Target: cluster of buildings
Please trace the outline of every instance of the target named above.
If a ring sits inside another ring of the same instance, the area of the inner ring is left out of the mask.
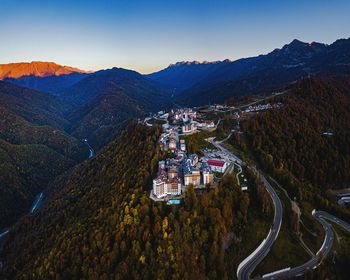
[[[166,120],[166,124],[163,124],[163,131],[160,137],[159,142],[160,149],[166,153],[166,158],[158,163],[158,170],[157,175],[154,179],[150,196],[153,200],[172,202],[171,204],[176,204],[182,196],[188,186],[192,185],[197,189],[213,186],[219,182],[215,174],[220,173],[225,173],[229,166],[231,167],[232,160],[219,151],[210,153],[209,152],[203,153],[204,156],[200,158],[195,154],[188,154],[185,139],[180,139],[179,135],[189,135],[201,130],[215,130],[216,128],[214,121],[203,118],[201,114],[190,108],[173,109],[168,113],[161,111],[157,113],[156,118]],[[226,109],[227,107],[217,105],[217,109]]]
[[[280,102],[272,105],[270,103],[264,104],[254,105],[249,106],[244,112],[248,113],[251,112],[255,112],[267,110],[274,108],[279,108],[283,105]]]
[[[216,159],[207,159],[205,158],[199,159],[198,155],[194,154],[187,154],[185,140],[179,138],[177,128],[176,126],[165,129],[160,138],[159,143],[160,147],[163,151],[170,152],[172,155],[164,160],[158,162],[158,172],[156,177],[153,181],[153,185],[151,193],[151,198],[158,200],[168,200],[172,198],[181,197],[185,190],[189,185],[193,185],[196,188],[203,188],[209,185],[211,186],[215,184],[214,176],[214,172],[224,173],[227,167],[227,161]]]
[[[215,128],[215,123],[211,120],[202,120],[201,121],[200,114],[190,108],[182,108],[180,109],[172,110],[170,114],[173,123],[178,125],[181,126],[181,130],[182,134],[186,135],[190,135],[197,132],[198,130],[199,129],[210,130]]]
[[[181,125],[181,129],[183,134],[188,135],[192,134],[196,132],[197,132],[197,112],[190,108],[180,108],[182,109],[172,110],[171,113],[173,123]]]
[[[157,177],[153,181],[153,186],[151,196],[155,197],[159,199],[169,196],[172,197],[181,195],[183,190],[183,183],[181,177],[181,165],[186,155],[186,145],[184,140],[179,140],[178,132],[176,127],[171,128],[166,128],[160,137],[159,143],[161,150],[172,153],[171,154],[175,156],[167,159],[163,161],[159,161],[158,166],[158,170]]]
[[[196,154],[192,154],[184,161],[183,166],[183,174],[184,186],[192,185],[195,187],[203,187],[207,185],[212,185],[214,181],[214,175],[212,171],[206,162],[199,162],[198,156]]]
[[[206,120],[202,122],[198,122],[197,125],[197,127],[201,129],[205,129],[209,130],[215,128],[215,126],[214,121],[210,120]]]
[[[186,123],[182,126],[182,133],[186,135],[189,135],[194,133],[197,132],[197,129],[207,130],[211,130],[215,129],[216,125],[215,127],[214,121],[210,120],[206,120],[202,122],[197,121],[193,121]]]
[[[188,122],[183,124],[182,129],[182,133],[186,135],[189,135],[194,133],[197,132],[197,123],[195,122],[190,121]]]
[[[186,123],[192,120],[196,120],[197,118],[197,112],[190,108],[180,108],[182,109],[171,110],[171,115],[174,122],[180,122]]]
[[[233,106],[228,106],[224,104],[213,104],[215,105],[211,105],[210,104],[209,109],[213,110],[224,111],[235,109],[235,107]]]

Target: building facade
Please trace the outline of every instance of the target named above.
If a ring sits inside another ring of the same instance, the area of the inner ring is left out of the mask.
[[[214,160],[208,160],[207,163],[210,167],[213,172],[215,172],[224,173],[227,167],[227,165],[226,161],[220,160],[216,160],[212,159]]]
[[[180,179],[178,176],[178,170],[176,165],[175,165],[173,161],[170,166],[165,166],[165,162],[160,160],[159,165],[158,173],[157,177],[153,180],[153,187],[152,191],[154,196],[158,198],[163,198],[169,195],[174,196],[181,195],[182,188],[182,184]]]

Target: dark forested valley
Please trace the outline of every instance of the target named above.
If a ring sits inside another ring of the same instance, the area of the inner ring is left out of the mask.
[[[88,75],[83,73],[73,86],[63,76],[31,77],[31,80],[46,81],[28,84],[33,87],[38,87],[44,90],[50,85],[62,90],[48,93],[13,85],[19,80],[11,80],[12,83],[0,81],[0,162],[1,168],[0,177],[1,181],[0,188],[0,229],[10,226],[22,215],[28,212],[36,195],[45,189],[50,181],[78,163],[88,158],[89,153],[88,147],[82,139],[87,139],[90,146],[97,150],[116,138],[121,130],[131,118],[141,117],[161,106],[169,106],[166,100],[167,92],[152,81],[133,71],[115,68]]]
[[[0,228],[9,226],[25,213],[29,212],[30,207],[36,195],[45,188],[49,181],[85,158],[88,152],[86,146],[66,132],[70,123],[64,118],[65,104],[55,98],[36,91],[18,87],[8,83],[0,82],[0,163],[1,167],[0,178]]]

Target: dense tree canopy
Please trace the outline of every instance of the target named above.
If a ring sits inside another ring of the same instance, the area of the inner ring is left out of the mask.
[[[63,117],[66,106],[56,98],[40,92],[18,87],[9,83],[0,82],[0,231],[14,223],[20,217],[28,211],[36,195],[46,187],[49,181],[79,162],[87,158],[88,152],[87,146],[67,133],[69,122]]]
[[[334,188],[340,188],[346,186],[350,180],[350,92],[349,88],[350,82],[349,78],[322,80],[314,78],[299,81],[287,96],[275,100],[283,102],[283,107],[259,114],[243,124],[251,144],[261,164],[267,169],[273,172],[282,172],[288,170],[293,175],[302,181],[311,183],[321,189]],[[324,133],[332,133],[327,135]]]
[[[111,279],[180,278],[223,279],[229,277],[228,272],[235,273],[235,267],[248,253],[240,248],[240,242],[249,217],[251,198],[258,201],[255,206],[266,204],[266,195],[253,192],[252,197],[238,188],[234,174],[224,177],[220,185],[213,189],[208,189],[199,193],[191,187],[187,189],[182,204],[178,206],[171,206],[150,200],[149,193],[152,178],[156,171],[159,153],[156,143],[161,130],[131,123],[122,133],[119,139],[106,146],[95,158],[76,167],[68,174],[55,181],[52,186],[53,190],[48,202],[34,215],[19,222],[13,229],[3,252],[5,266],[1,276],[6,279]]]

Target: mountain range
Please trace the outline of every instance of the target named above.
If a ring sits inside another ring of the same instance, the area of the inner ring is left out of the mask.
[[[329,45],[318,43],[305,43],[298,40],[294,40],[290,43],[285,45],[280,49],[276,49],[265,55],[260,55],[255,57],[245,58],[234,61],[226,61],[210,63],[186,62],[172,64],[167,68],[147,76],[152,79],[168,87],[176,93],[178,102],[186,104],[199,105],[210,103],[223,102],[233,97],[256,94],[263,94],[279,90],[287,84],[291,83],[304,76],[313,75],[330,75],[341,74],[350,72],[350,39],[340,39]]]
[[[193,189],[187,192],[178,210],[152,201],[149,197],[149,189],[155,176],[158,163],[165,156],[157,149],[161,126],[149,127],[131,120],[143,117],[168,108],[226,102],[233,98],[268,94],[284,90],[285,94],[272,96],[269,102],[276,102],[282,106],[241,120],[241,128],[247,136],[247,142],[231,129],[233,120],[229,118],[222,121],[218,130],[224,131],[224,125],[235,136],[227,138],[227,143],[246,151],[250,148],[266,172],[273,172],[286,189],[302,203],[308,203],[306,213],[311,212],[311,205],[326,207],[330,204],[321,191],[346,186],[349,182],[349,132],[350,39],[341,39],[329,45],[318,43],[306,43],[296,40],[267,54],[249,58],[209,62],[177,62],[158,72],[146,75],[130,70],[118,68],[89,72],[49,62],[16,63],[0,66],[0,84],[0,232],[11,229],[0,257],[0,279],[98,279],[156,278],[165,278],[170,271],[178,273],[175,278],[227,278],[225,272],[235,273],[233,269],[245,255],[246,248],[241,246],[256,230],[251,214],[261,212],[260,206],[270,208],[263,198],[267,195],[258,190],[258,181],[247,169],[247,180],[254,187],[243,193],[236,183],[236,176],[227,176],[213,192],[209,189],[198,195]],[[20,218],[28,212],[35,197],[45,190],[44,207],[32,215]],[[322,132],[332,130],[335,136],[325,137]],[[96,156],[89,160],[89,149],[96,150]],[[234,246],[224,249],[228,239],[232,239]],[[342,214],[337,205],[332,207]],[[248,216],[248,205],[253,210]]]
[[[7,64],[0,64],[0,79],[11,78],[15,78],[15,79],[27,76],[43,77],[50,76],[55,76],[66,75],[74,73],[86,73],[85,71],[75,68],[69,66],[65,66],[59,65],[53,62],[32,61],[32,62],[11,63]]]
[[[264,94],[281,90],[287,85],[305,76],[312,75],[323,76],[350,73],[350,39],[340,39],[329,45],[315,42],[306,43],[295,39],[290,43],[267,54],[232,61],[228,59],[221,61],[208,62],[188,61],[178,62],[170,65],[166,68],[157,72],[145,75],[143,80],[151,87],[157,87],[168,97],[172,97],[172,101],[180,104],[197,105],[212,103],[221,103],[233,98],[247,95]],[[116,68],[89,73],[72,67],[62,66],[49,62],[34,62],[0,65],[0,78],[15,84],[60,96],[72,100],[79,95],[79,99],[85,102],[99,90],[114,91],[122,88],[126,90],[131,85],[130,81],[131,73],[141,81],[141,74],[123,69]],[[107,87],[105,83],[95,83],[99,78],[109,82]],[[78,88],[84,88],[85,93],[77,94]],[[140,95],[133,94],[132,99],[144,98]],[[123,78],[124,73],[129,73],[128,79]],[[133,89],[128,91],[132,96]],[[152,102],[159,99],[151,98]]]
[[[199,63],[201,62],[195,61],[190,62],[186,61],[178,62],[174,64],[170,64],[169,67],[158,72],[147,75],[150,78],[174,90],[175,93],[180,92],[189,88],[196,85],[197,83],[205,78],[219,69],[224,65],[231,63],[229,59],[223,61],[207,62]]]
[[[178,62],[158,72],[147,75],[142,75],[134,71],[118,68],[89,72],[68,66],[63,66],[50,62],[12,63],[0,66],[0,77],[3,81],[0,85],[0,111],[2,118],[0,137],[3,162],[2,183],[7,186],[3,190],[4,205],[9,205],[15,200],[22,199],[26,208],[36,193],[45,188],[49,178],[41,176],[39,169],[24,169],[14,175],[9,166],[17,166],[20,159],[27,168],[32,165],[28,155],[34,152],[42,164],[49,166],[57,175],[86,157],[87,149],[80,140],[87,138],[93,149],[99,150],[115,138],[130,119],[143,117],[150,113],[171,107],[178,104],[183,106],[225,102],[232,98],[248,95],[264,94],[282,90],[303,76],[329,76],[350,73],[350,39],[341,39],[330,45],[318,43],[306,43],[296,40],[265,55],[232,61],[228,60],[209,62]],[[12,221],[11,216],[18,217],[24,210],[20,209],[16,213],[9,211],[2,218],[5,225]],[[35,180],[28,187],[28,180],[34,176]]]
[[[21,86],[49,93],[56,94],[79,81],[87,75],[87,72],[73,67],[60,65],[53,62],[46,62],[34,61],[28,63],[24,62],[20,63],[0,64],[0,80],[4,80],[15,84]]]

